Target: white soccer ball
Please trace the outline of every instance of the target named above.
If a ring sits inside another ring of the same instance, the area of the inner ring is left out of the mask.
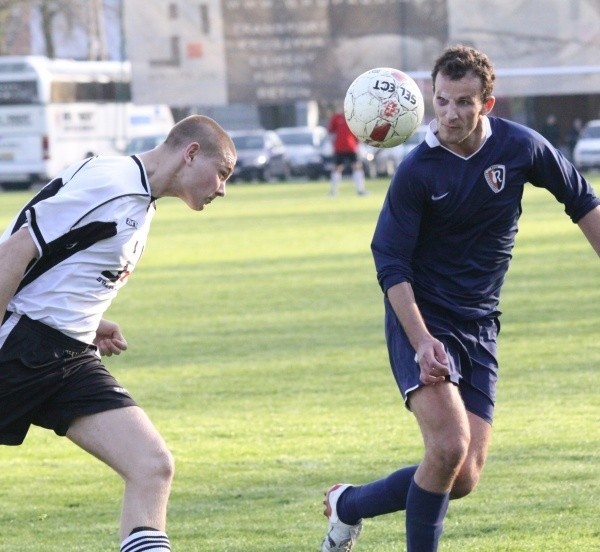
[[[391,68],[374,68],[358,76],[348,88],[344,102],[344,112],[349,128],[360,141],[373,146],[386,148],[399,145],[409,138],[420,124],[424,114],[424,103],[422,93],[414,80],[402,71]]]

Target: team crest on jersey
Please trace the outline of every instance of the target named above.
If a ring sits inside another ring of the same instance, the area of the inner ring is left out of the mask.
[[[506,170],[505,165],[492,165],[484,171],[484,175],[487,183],[494,193],[497,193],[503,190],[505,186],[506,174]]]

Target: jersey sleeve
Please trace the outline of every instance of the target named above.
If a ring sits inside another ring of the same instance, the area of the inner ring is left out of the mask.
[[[534,186],[541,187],[548,189],[560,203],[564,205],[566,213],[575,224],[595,207],[600,204],[600,200],[589,183],[561,153],[550,145],[545,138],[531,130],[533,163],[529,180]]]
[[[389,189],[377,222],[371,246],[379,283],[385,294],[392,286],[406,281],[412,282],[412,270],[411,261],[418,238],[425,196],[426,185],[413,175],[409,177],[410,172],[409,163],[400,165]]]

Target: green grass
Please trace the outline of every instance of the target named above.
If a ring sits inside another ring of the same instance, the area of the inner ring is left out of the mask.
[[[356,198],[347,180],[338,199],[327,198],[327,182],[305,184],[229,186],[229,195],[198,215],[175,200],[161,200],[144,259],[108,314],[120,322],[131,346],[125,355],[107,360],[110,369],[141,403],[165,437],[177,460],[177,472],[170,504],[169,530],[174,550],[181,552],[317,551],[325,526],[321,503],[323,490],[334,481],[366,482],[420,459],[422,447],[414,419],[404,408],[389,369],[383,334],[381,293],[377,285],[369,245],[387,182],[370,181],[371,196]],[[528,188],[514,259],[502,300],[501,366],[494,439],[480,486],[468,499],[452,502],[440,551],[498,551],[583,552],[600,548],[600,449],[600,401],[596,383],[600,361],[598,341],[600,295],[598,258],[549,193]],[[0,447],[0,551],[103,552],[117,549],[121,482],[108,468],[50,432],[33,428],[21,448]],[[357,552],[404,551],[404,515],[398,514],[367,521]],[[30,194],[0,193],[0,226],[5,226]]]

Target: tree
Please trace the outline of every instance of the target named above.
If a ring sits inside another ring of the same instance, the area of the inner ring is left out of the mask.
[[[78,27],[82,27],[87,28],[86,21],[86,12],[88,11],[89,1],[67,0],[29,0],[33,8],[39,10],[40,16],[42,34],[46,48],[46,55],[51,58],[56,57],[55,36],[54,30],[59,17],[64,20],[67,32],[71,32]]]
[[[87,52],[80,54],[88,59],[107,59],[106,44],[104,29],[104,5],[103,0],[0,0],[0,54],[14,54],[7,42],[7,37],[16,32],[15,25],[23,25],[23,19],[28,20],[32,12],[39,12],[40,31],[45,47],[45,54],[51,58],[56,57],[56,41],[62,39],[57,34],[57,29],[61,28],[66,33],[72,33],[77,30],[83,30],[87,38]]]
[[[11,21],[14,9],[22,5],[22,3],[18,0],[0,0],[0,55],[9,54],[8,37],[11,36]]]

